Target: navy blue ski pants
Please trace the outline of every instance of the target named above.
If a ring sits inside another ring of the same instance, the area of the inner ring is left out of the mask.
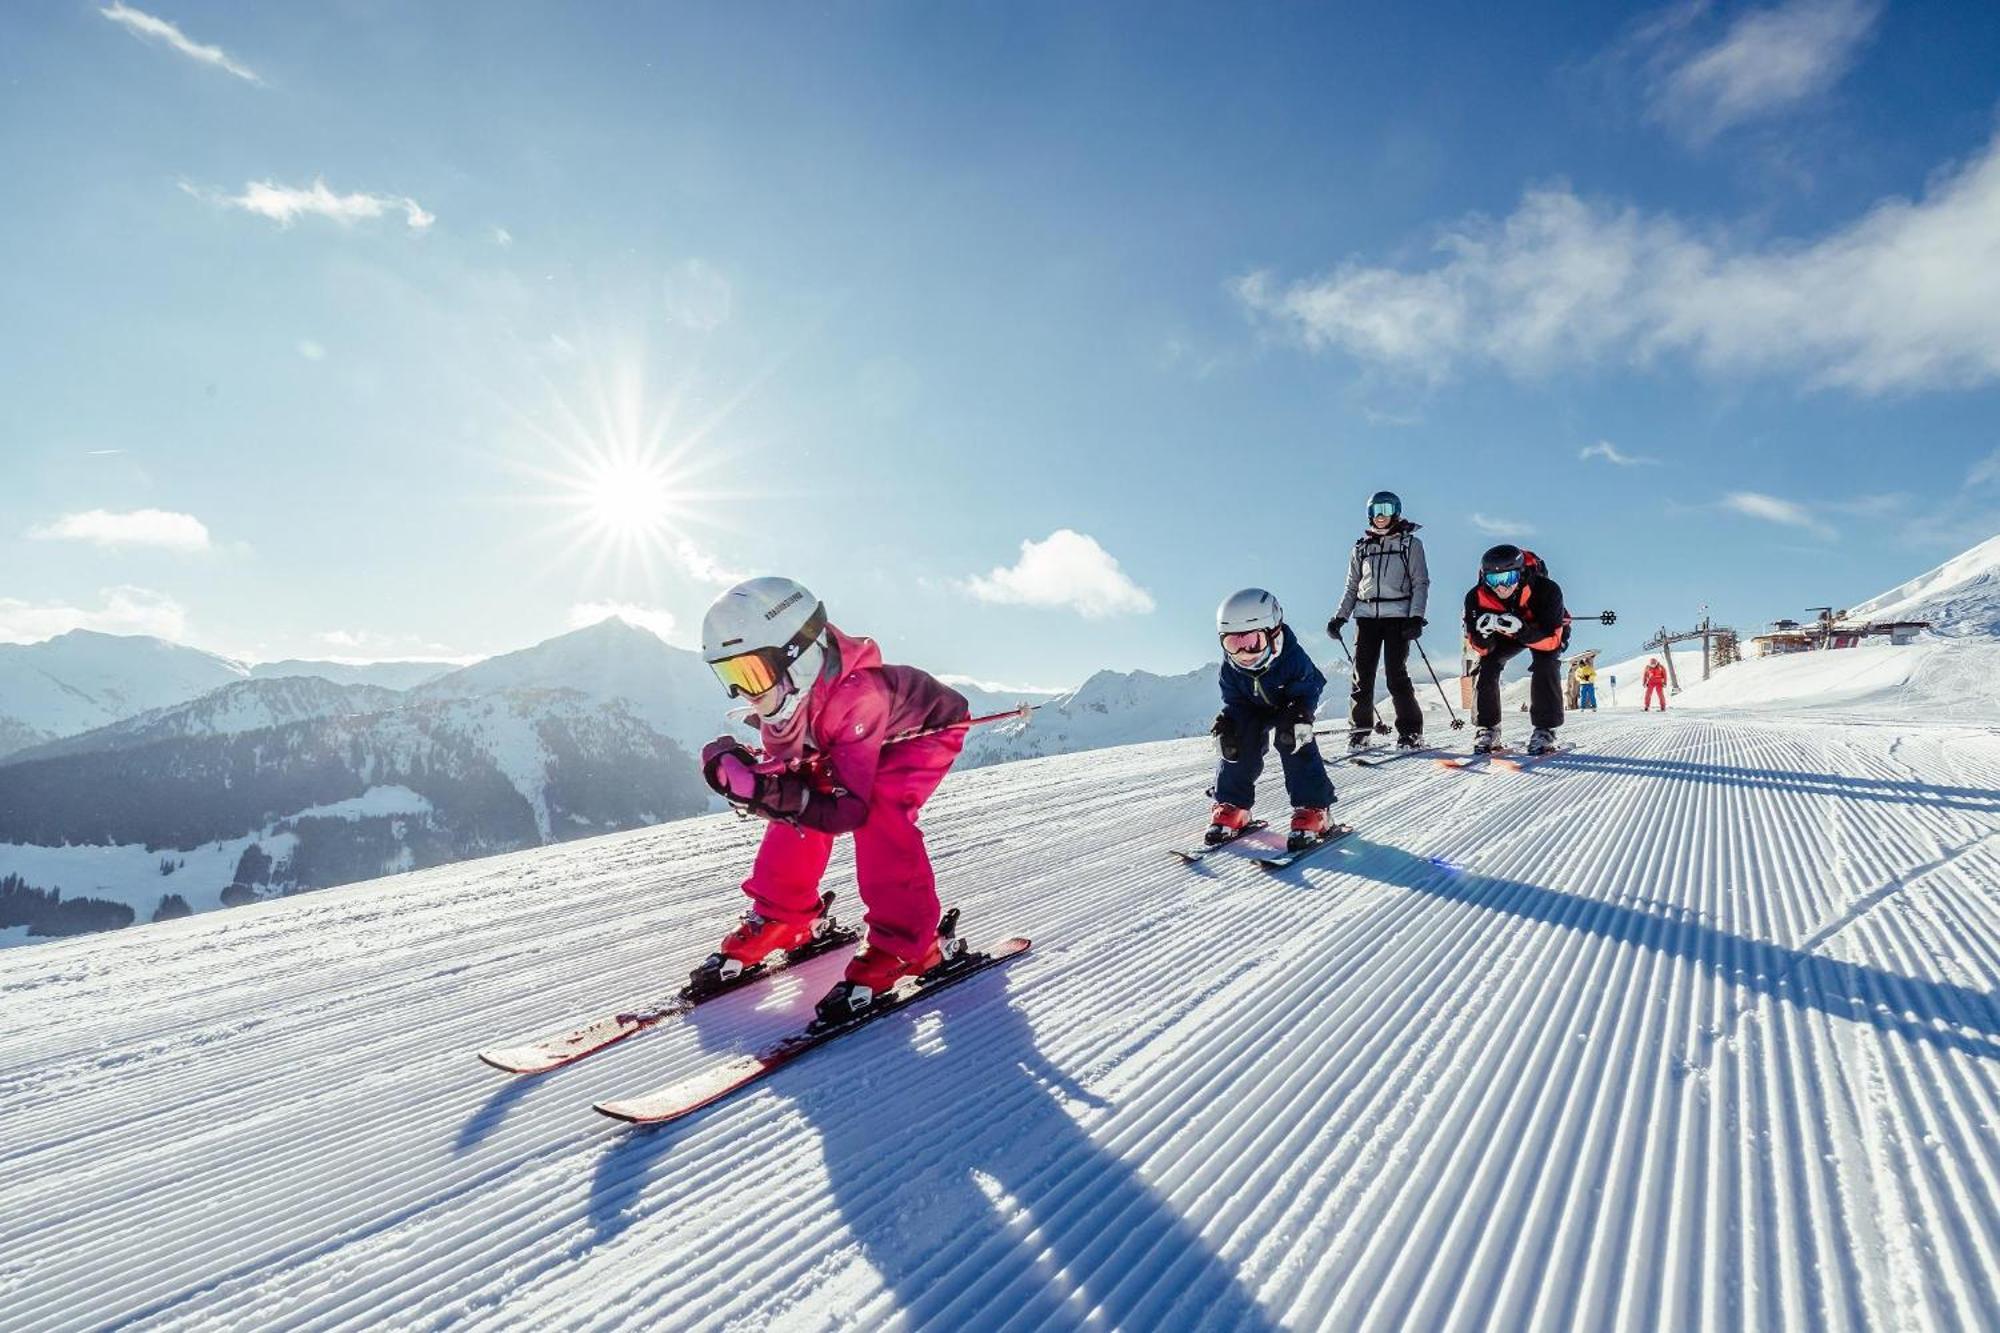
[[[1254,806],[1257,780],[1262,772],[1272,730],[1281,716],[1275,712],[1241,713],[1229,714],[1237,727],[1239,758],[1234,761],[1224,760],[1219,763],[1213,794],[1216,800],[1247,809]],[[1289,754],[1279,753],[1287,792],[1292,807],[1327,807],[1335,802],[1335,789],[1315,742]]]

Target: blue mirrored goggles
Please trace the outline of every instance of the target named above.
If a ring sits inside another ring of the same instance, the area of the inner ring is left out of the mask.
[[[1521,573],[1517,570],[1487,571],[1483,576],[1485,584],[1490,588],[1498,589],[1514,585],[1520,581]]]
[[[1392,517],[1396,516],[1398,512],[1398,506],[1385,502],[1371,505],[1369,510],[1371,517],[1387,516]]]

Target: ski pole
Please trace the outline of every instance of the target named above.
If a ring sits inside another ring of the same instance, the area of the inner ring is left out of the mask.
[[[1443,703],[1444,703],[1451,718],[1450,728],[1457,731],[1465,726],[1464,720],[1458,717],[1450,705],[1448,697],[1442,689],[1441,683],[1418,639],[1416,645]]]
[[[1030,720],[1034,711],[1044,705],[1023,703],[1014,708],[985,715],[972,717],[962,721],[925,728],[912,729],[889,737],[883,744],[892,744],[925,737],[960,728],[969,728],[1010,719]]]

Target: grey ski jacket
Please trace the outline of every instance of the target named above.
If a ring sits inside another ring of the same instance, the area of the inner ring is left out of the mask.
[[[1344,596],[1336,615],[1342,619],[1358,618],[1425,617],[1430,580],[1422,540],[1414,535],[1421,525],[1401,519],[1387,534],[1370,531],[1356,541],[1350,555]]]

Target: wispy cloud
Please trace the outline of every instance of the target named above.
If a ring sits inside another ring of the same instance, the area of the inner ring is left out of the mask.
[[[189,514],[153,509],[116,512],[99,509],[64,515],[53,522],[31,528],[26,535],[32,539],[83,541],[106,547],[145,546],[188,551],[209,549],[210,532],[200,520]]]
[[[352,664],[390,660],[429,660],[464,663],[475,661],[477,657],[460,653],[450,645],[429,641],[416,634],[387,634],[369,630],[334,629],[313,634],[313,640],[336,650],[341,656],[334,659]]]
[[[317,177],[310,187],[285,186],[269,181],[247,183],[242,193],[231,195],[183,183],[181,188],[194,197],[256,214],[288,228],[301,217],[320,217],[348,226],[401,211],[412,230],[427,230],[437,219],[411,197],[358,193],[338,194]]]
[[[1817,517],[1806,504],[1756,492],[1740,491],[1726,494],[1718,504],[1725,510],[1768,523],[1800,529],[1824,538],[1832,538],[1835,534],[1831,526]]]
[[[727,323],[733,314],[734,300],[733,287],[723,273],[699,259],[689,259],[676,266],[663,280],[663,296],[666,313],[673,322],[700,332],[711,331]]]
[[[1735,126],[1781,114],[1831,90],[1854,65],[1882,10],[1881,0],[1796,0],[1742,12],[1718,35],[1705,20],[1709,5],[1698,0],[1666,11],[1643,29],[1637,41],[1647,67],[1649,113],[1695,145],[1705,143]]]
[[[1019,560],[1013,567],[996,567],[990,573],[965,580],[962,586],[979,600],[994,603],[1070,609],[1089,619],[1153,611],[1155,600],[1123,572],[1118,561],[1090,536],[1061,528],[1042,541],[1023,540]]]
[[[1659,460],[1651,457],[1625,454],[1608,441],[1601,441],[1580,450],[1579,461],[1587,461],[1593,458],[1601,458],[1610,463],[1621,467],[1659,466]]]
[[[309,361],[317,362],[325,359],[327,352],[323,345],[312,339],[301,339],[297,344],[296,349],[301,357]]]
[[[580,628],[616,618],[634,626],[648,630],[663,641],[674,643],[681,642],[674,636],[679,622],[672,612],[662,608],[612,601],[592,601],[571,605],[568,620],[572,628]]]
[[[38,604],[0,596],[0,642],[33,643],[80,628],[110,634],[145,634],[182,642],[187,639],[188,615],[184,607],[169,596],[140,587],[118,586],[100,589],[101,606],[83,607],[57,603]]]
[[[220,69],[243,80],[260,85],[264,82],[255,72],[232,58],[218,46],[197,43],[188,37],[173,23],[115,1],[112,5],[100,9],[101,15],[144,39],[162,42],[185,56]]]
[[[1963,168],[1938,176],[1922,200],[1885,199],[1864,216],[1811,243],[1734,244],[1671,216],[1586,200],[1563,184],[1531,190],[1507,219],[1471,216],[1445,229],[1436,245],[1441,262],[1418,270],[1346,262],[1325,276],[1284,284],[1265,271],[1237,280],[1237,296],[1255,319],[1314,351],[1333,351],[1436,381],[1467,364],[1488,364],[1527,378],[1615,359],[1641,366],[1678,353],[1712,374],[1797,373],[1816,386],[1839,386],[1866,394],[1984,384],[2000,378],[2000,137]]]
[[[1497,518],[1476,512],[1470,515],[1470,522],[1482,533],[1495,536],[1525,536],[1532,535],[1537,531],[1533,525],[1504,518]]]
[[[1997,448],[1976,463],[1969,469],[1966,484],[1969,488],[1987,485],[2000,480],[2000,448]]]

